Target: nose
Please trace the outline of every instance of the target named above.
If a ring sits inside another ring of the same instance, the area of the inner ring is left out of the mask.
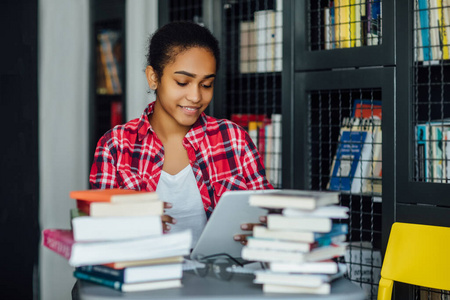
[[[201,91],[199,86],[197,85],[192,85],[188,92],[187,97],[186,96],[187,100],[188,100],[192,102],[199,102],[201,99]]]

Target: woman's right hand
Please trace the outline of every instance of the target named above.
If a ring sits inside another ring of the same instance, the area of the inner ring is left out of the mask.
[[[167,202],[164,202],[164,213],[161,217],[163,233],[167,233],[170,231],[171,227],[169,224],[176,224],[176,219],[171,217],[170,215],[165,214],[166,210],[172,208],[172,204]]]

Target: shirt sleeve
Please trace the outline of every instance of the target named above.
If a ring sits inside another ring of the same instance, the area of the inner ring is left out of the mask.
[[[117,153],[110,131],[103,136],[98,142],[95,150],[93,163],[91,168],[89,181],[92,189],[106,189],[117,188],[118,186],[116,178],[116,167],[115,165]]]

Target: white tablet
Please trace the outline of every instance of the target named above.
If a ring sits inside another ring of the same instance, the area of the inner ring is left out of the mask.
[[[252,231],[244,231],[240,229],[241,224],[246,223],[259,223],[259,217],[267,214],[267,210],[257,207],[253,207],[249,205],[249,198],[250,194],[272,192],[274,190],[246,190],[244,191],[228,191],[223,194],[209,219],[196,245],[192,251],[190,257],[194,259],[200,256],[208,256],[216,254],[225,253],[236,258],[240,258],[243,245],[240,242],[234,241],[233,236],[237,234],[248,234]]]

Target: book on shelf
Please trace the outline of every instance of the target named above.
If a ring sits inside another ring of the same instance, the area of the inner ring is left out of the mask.
[[[253,121],[262,122],[267,122],[267,116],[264,114],[250,114],[235,113],[231,114],[230,120],[243,128],[248,131],[249,122]]]
[[[422,44],[420,45],[422,49],[423,55],[423,61],[429,61],[433,60],[433,53],[431,49],[432,42],[430,30],[430,22],[428,6],[428,0],[417,0],[417,6],[419,14],[419,22],[420,26],[421,40]]]
[[[124,292],[134,292],[161,289],[175,288],[182,287],[181,279],[175,279],[156,281],[145,282],[133,283],[123,283],[119,281],[110,280],[95,276],[86,274],[82,272],[78,271],[74,271],[73,275],[77,278],[108,287]]]
[[[119,42],[119,31],[105,29],[100,31],[97,35],[98,42],[100,46],[100,57],[105,76],[107,90],[107,94],[122,94],[122,87],[120,79],[120,68],[117,62],[122,59],[116,54],[122,52],[114,50],[121,45],[117,43]]]
[[[358,193],[365,192],[363,188],[372,178],[373,155],[374,139],[377,139],[376,135],[381,133],[381,120],[374,118],[344,118],[341,128],[337,150],[330,169],[330,180],[328,186],[329,190],[351,191],[353,193]]]
[[[418,124],[416,125],[417,143],[417,157],[418,181],[436,182],[447,182],[447,170],[448,166],[447,143],[446,139],[447,135],[446,133],[450,128],[450,119],[440,119]]]
[[[361,283],[361,287],[365,292],[369,293],[373,292],[374,282],[379,282],[382,263],[382,258],[381,251],[373,247],[370,242],[349,242],[344,258],[347,268],[347,277],[351,280],[355,280]]]
[[[278,230],[268,229],[267,227],[259,225],[253,227],[253,237],[258,238],[278,239],[280,240],[301,242],[310,243],[314,243],[329,244],[333,241],[333,237],[345,235],[348,233],[348,225],[344,223],[334,223],[331,230],[326,233],[320,233],[309,231],[296,231],[291,229],[287,230]]]
[[[82,201],[97,202],[124,203],[126,202],[153,201],[160,201],[157,193],[155,192],[140,191],[125,189],[114,188],[112,189],[96,189],[86,190],[70,191],[70,198]]]
[[[281,173],[282,165],[282,115],[273,113],[271,117],[272,132],[273,134],[270,138],[270,135],[265,141],[272,144],[272,156],[270,161],[270,165],[264,165],[270,168],[270,171],[268,179],[274,187],[279,187],[282,183],[282,171]]]
[[[428,157],[430,152],[429,149],[429,145],[428,141],[430,135],[428,127],[430,127],[426,124],[419,124],[416,126],[417,144],[417,155],[418,181],[428,181],[428,179],[431,174],[431,165]]]
[[[259,143],[258,138],[259,140],[259,136],[260,128],[264,126],[264,122],[262,121],[249,121],[248,126],[248,133],[254,144],[258,147]]]
[[[350,39],[351,41],[351,27],[350,0],[334,0],[335,22],[335,26],[336,34],[335,32],[336,40],[336,48],[350,48],[351,46]]]
[[[450,31],[449,33],[450,21],[450,0],[437,0],[438,10],[438,22],[440,39],[441,43],[442,59],[446,60],[450,58],[450,49],[449,45],[450,39],[449,40]]]
[[[247,73],[255,73],[257,70],[257,47],[256,34],[255,21],[254,20],[250,21],[240,21],[240,59],[239,57],[240,64],[240,72],[244,74]]]
[[[108,263],[102,264],[104,265],[111,268],[116,269],[121,269],[129,267],[133,267],[140,266],[149,265],[168,264],[183,263],[184,259],[184,257],[180,255],[176,256],[164,257],[152,259],[137,260],[127,261],[123,261]]]
[[[249,204],[252,206],[257,206],[265,208],[292,208],[308,210],[313,210],[319,207],[339,203],[339,192],[306,190],[288,190],[276,190],[266,193],[250,195],[249,200]]]
[[[123,283],[131,283],[166,280],[181,278],[183,270],[182,267],[182,263],[173,263],[171,264],[165,264],[147,265],[123,268],[124,269],[116,269],[103,265],[92,265],[76,267],[76,270],[84,274],[93,276],[109,280],[116,281]]]
[[[149,200],[151,201],[128,201],[120,203],[102,202],[95,202],[80,200],[76,200],[76,203],[78,210],[89,216],[95,217],[118,216],[137,216],[158,215],[162,215],[164,209],[164,205],[163,201]]]
[[[325,42],[324,46],[325,50],[328,50],[333,49],[336,47],[335,34],[335,24],[334,7],[334,3],[330,1],[330,7],[324,7],[324,38]]]
[[[112,101],[111,104],[111,114],[110,120],[111,118],[111,125],[110,123],[111,128],[112,128],[117,125],[119,125],[123,123],[123,105],[122,101]]]
[[[75,242],[72,230],[62,229],[44,229],[42,235],[43,235],[42,242],[45,247],[66,258],[71,266],[93,265],[102,264],[120,261],[128,261],[160,258],[190,254],[189,253],[192,237],[191,231],[184,231],[177,233],[173,233],[153,236],[144,238],[113,241],[93,242]]]
[[[155,235],[162,235],[162,225],[160,215],[151,215],[149,216],[124,216],[102,217],[82,216],[76,217],[71,220],[74,241],[78,242],[97,241],[111,241],[125,239],[134,239],[143,238]]]
[[[257,72],[278,72],[282,71],[282,11],[266,10],[262,10],[260,11],[255,11],[254,16],[256,39],[257,48],[256,53],[257,60],[256,69]]]

